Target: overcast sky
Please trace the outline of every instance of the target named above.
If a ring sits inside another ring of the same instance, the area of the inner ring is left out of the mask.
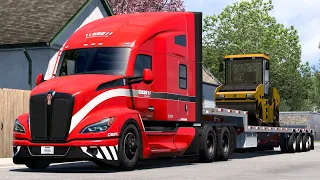
[[[271,13],[272,16],[276,17],[277,21],[284,24],[287,28],[292,24],[298,31],[299,36],[302,47],[302,61],[304,62],[309,61],[311,65],[315,65],[320,68],[318,64],[320,57],[320,51],[317,47],[320,40],[320,0],[273,0],[274,9]],[[227,5],[240,0],[185,0],[185,6],[187,11],[198,11],[202,12],[206,15],[219,14],[223,9]]]

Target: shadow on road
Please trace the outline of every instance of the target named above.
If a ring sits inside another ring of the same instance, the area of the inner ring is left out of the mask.
[[[232,159],[246,159],[258,157],[267,156],[277,155],[281,155],[281,152],[279,151],[253,151],[255,152],[251,152],[235,153],[232,157]]]
[[[91,162],[74,162],[76,163],[54,164],[53,164],[48,168],[44,170],[33,170],[26,168],[12,169],[9,171],[16,172],[29,172],[50,173],[115,173],[120,171],[115,168],[115,167],[110,166],[100,167]],[[181,159],[167,159],[151,160],[147,160],[140,162],[136,169],[137,170],[155,169],[180,166],[193,165],[192,160],[184,158],[179,158]]]
[[[53,164],[45,170],[33,170],[26,168],[12,169],[9,171],[18,172],[30,172],[53,173],[115,173],[119,171],[112,166],[100,167],[96,166],[94,163],[88,162],[77,162],[73,163],[57,164]],[[198,157],[189,157],[187,158],[183,158],[169,159],[169,158],[153,160],[147,160],[140,162],[136,169],[137,170],[155,169],[173,167],[191,165],[196,165],[197,163]],[[231,161],[234,159],[246,159],[258,157],[275,155],[279,155],[282,153],[279,151],[254,151],[256,152],[237,153],[233,154],[230,160]],[[220,162],[215,162],[218,163]]]

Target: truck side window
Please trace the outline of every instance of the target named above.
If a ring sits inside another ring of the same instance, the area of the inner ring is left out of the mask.
[[[187,89],[187,66],[183,64],[180,64],[179,67],[179,85],[180,89]]]
[[[142,77],[143,75],[143,73],[144,69],[148,69],[152,70],[152,57],[148,55],[144,55],[140,54],[136,57],[136,59],[134,67],[134,77]]]
[[[175,44],[182,46],[184,46],[185,48],[186,44],[186,36],[184,35],[178,35],[180,36],[175,36]]]

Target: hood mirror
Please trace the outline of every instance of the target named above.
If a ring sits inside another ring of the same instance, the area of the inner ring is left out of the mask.
[[[143,82],[146,84],[151,84],[153,81],[154,80],[153,73],[150,69],[144,69],[143,74]]]
[[[44,78],[43,74],[38,74],[36,81],[36,85],[38,85],[42,83],[43,81],[44,83]]]

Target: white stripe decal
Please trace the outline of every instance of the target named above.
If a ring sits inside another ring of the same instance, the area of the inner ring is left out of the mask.
[[[19,152],[21,148],[21,146],[17,146],[17,151],[15,155],[17,155]]]
[[[100,152],[99,150],[96,156],[98,159],[104,159],[101,153]]]
[[[115,89],[104,92],[93,99],[88,103],[81,109],[72,117],[71,122],[69,133],[73,132],[72,131],[80,122],[89,112],[101,103],[111,98],[125,96],[130,96],[130,92],[129,89]]]
[[[118,160],[118,158],[115,150],[113,146],[109,146],[110,149],[114,158],[114,160]]]
[[[140,113],[139,116],[143,129],[144,132],[145,130],[145,129]]]
[[[16,156],[19,152],[21,147],[22,146],[12,146],[12,157]],[[14,153],[14,149],[13,151],[14,147],[18,148],[17,149],[16,153]]]
[[[107,159],[108,160],[112,160],[112,158],[109,153],[105,146],[102,146],[100,147],[101,149],[105,155]]]
[[[81,147],[81,150],[88,155],[92,157],[92,155],[87,152],[87,149],[89,148],[85,147]]]

